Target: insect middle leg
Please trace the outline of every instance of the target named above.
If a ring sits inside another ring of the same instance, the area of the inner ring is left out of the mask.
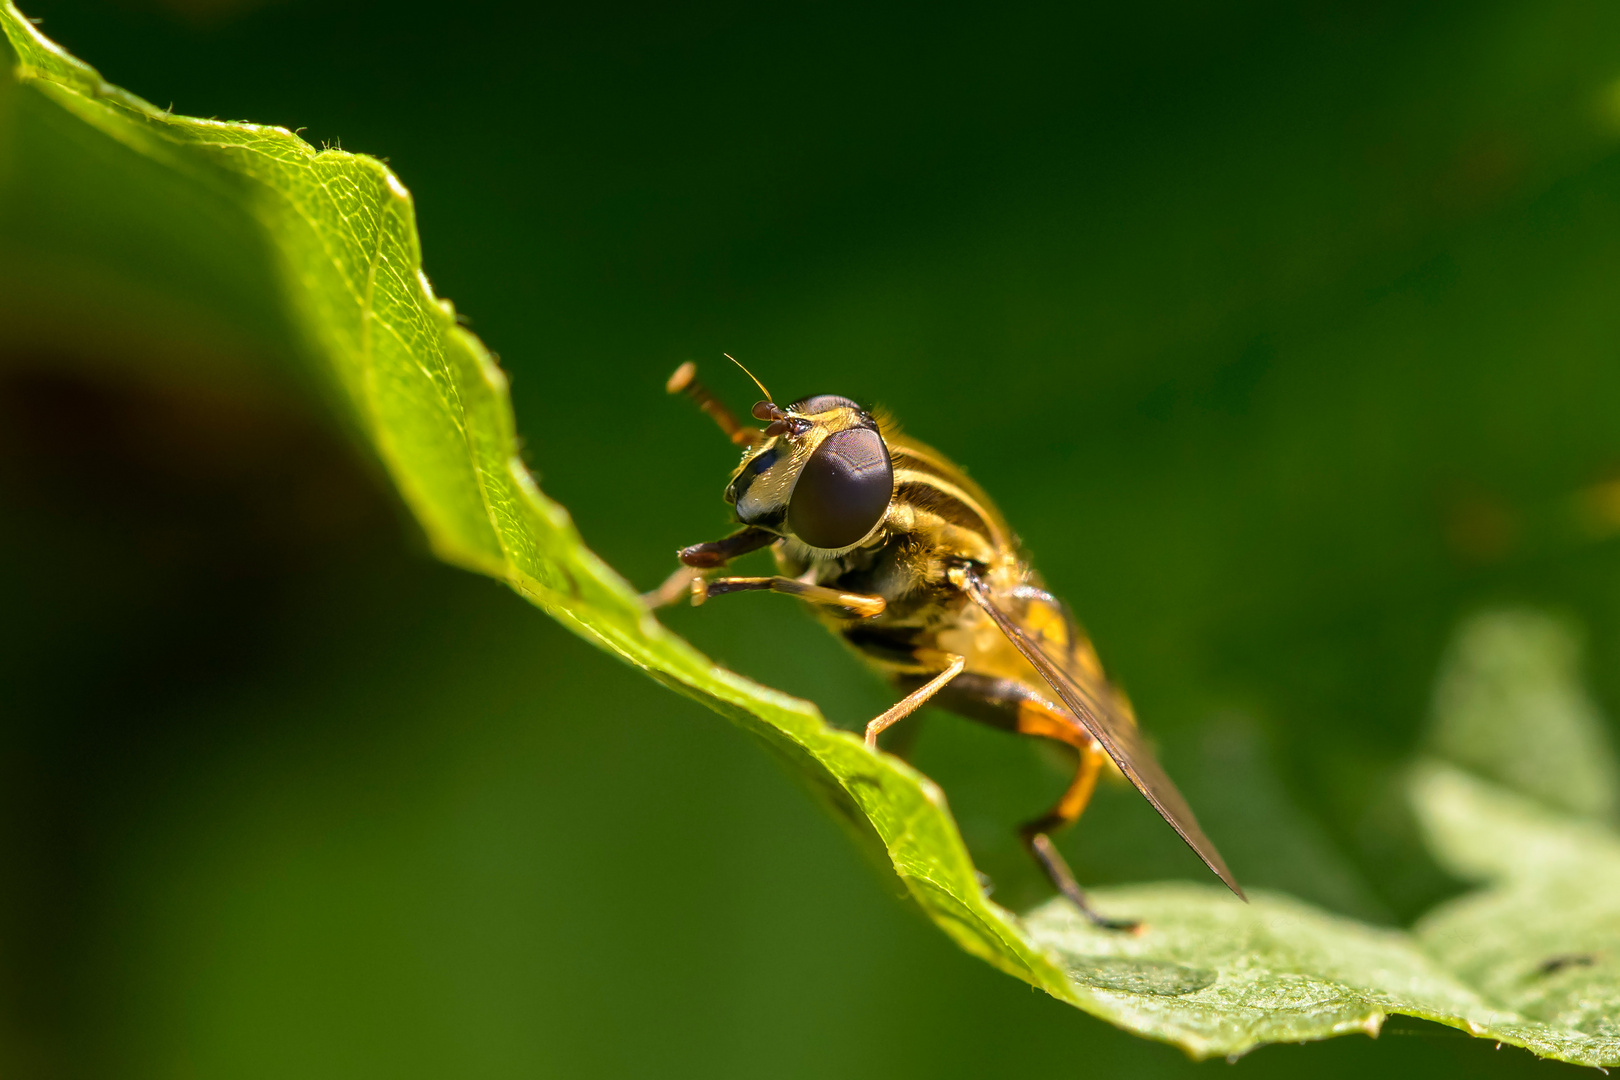
[[[959,655],[949,654],[930,649],[917,651],[916,658],[925,662],[944,663],[944,669],[867,724],[865,731],[865,744],[870,749],[877,749],[877,738],[880,733],[915,711],[961,674],[965,666],[965,658]]]
[[[642,604],[650,609],[669,605],[689,596],[694,606],[700,605],[712,596],[751,591],[767,591],[794,596],[812,603],[845,608],[857,616],[873,617],[882,613],[887,604],[882,596],[845,592],[782,576],[708,578],[704,569],[682,566],[657,588],[641,595]]]
[[[1076,771],[1067,789],[1051,810],[1019,827],[1020,839],[1056,889],[1092,923],[1107,930],[1139,931],[1139,922],[1106,918],[1095,910],[1050,836],[1054,832],[1073,824],[1088,805],[1101,770],[1108,755],[1078,720],[1056,707],[1021,682],[970,673],[956,680],[941,697],[940,705],[967,717],[1022,734],[1057,740],[1075,748],[1079,756]]]
[[[871,617],[881,614],[887,605],[882,596],[846,592],[783,576],[762,577],[728,577],[706,580],[699,578],[694,580],[691,587],[694,604],[700,604],[709,597],[744,591],[768,591],[794,596],[813,603],[843,607],[863,617]]]

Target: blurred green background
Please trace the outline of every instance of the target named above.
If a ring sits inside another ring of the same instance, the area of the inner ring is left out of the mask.
[[[800,5],[557,9],[485,3],[30,0],[44,31],[118,84],[182,113],[305,127],[308,140],[385,156],[416,196],[428,274],[503,359],[532,465],[602,556],[643,587],[667,573],[675,547],[722,534],[729,447],[661,382],[688,358],[739,408],[756,395],[718,354],[732,351],[783,398],[831,391],[886,405],[995,493],[1053,587],[1075,605],[1239,879],[1379,923],[1403,924],[1454,889],[1411,840],[1391,785],[1422,734],[1436,663],[1460,617],[1494,603],[1549,607],[1584,626],[1594,695],[1620,715],[1620,518],[1601,486],[1620,477],[1620,10],[1578,3],[1140,5],[989,12]],[[1020,1076],[1205,1074],[1226,1069],[1114,1031],[957,952],[769,757],[715,716],[590,648],[495,584],[434,564],[369,465],[296,394],[110,378],[95,363],[121,351],[118,319],[89,311],[71,345],[0,343],[0,611],[3,1059],[15,1076]],[[925,713],[912,758],[945,786],[975,856],[1012,907],[1043,898],[1009,831],[1062,789],[1063,766],[1040,747]],[[743,596],[666,620],[722,661],[858,727],[891,696],[788,601]],[[1566,1069],[1435,1027],[1396,1019],[1382,1039],[1263,1049],[1234,1067],[1251,1076],[1509,1074]],[[1062,843],[1089,884],[1201,875],[1200,867],[1136,796],[1114,789]],[[149,333],[125,351],[157,365]]]

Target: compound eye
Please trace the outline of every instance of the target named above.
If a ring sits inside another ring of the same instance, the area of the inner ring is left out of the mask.
[[[893,495],[894,477],[886,447],[877,432],[864,428],[850,428],[829,435],[818,447],[797,478],[789,505],[786,524],[805,544],[821,549],[836,549],[850,546],[865,537],[882,518]]]
[[[828,411],[842,407],[860,411],[860,406],[849,398],[837,395],[821,394],[800,399],[789,406],[789,411],[801,415],[811,415]]]

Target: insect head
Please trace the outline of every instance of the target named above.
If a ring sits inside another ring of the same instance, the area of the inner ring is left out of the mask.
[[[794,402],[785,409],[765,400],[754,405],[753,417],[767,423],[761,442],[748,448],[726,487],[725,500],[734,505],[739,522],[796,538],[809,547],[824,550],[847,550],[868,537],[880,525],[894,493],[894,476],[888,449],[872,416],[850,399],[833,395],[817,395]]]

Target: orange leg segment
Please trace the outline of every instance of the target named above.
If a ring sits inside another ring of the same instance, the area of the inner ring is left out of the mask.
[[[1142,928],[1138,922],[1108,919],[1095,911],[1050,837],[1052,832],[1073,824],[1081,815],[1092,797],[1100,771],[1107,758],[1105,751],[1075,719],[1052,708],[1038,699],[1031,698],[1018,702],[1017,729],[1020,733],[1061,741],[1077,748],[1079,759],[1075,775],[1056,805],[1044,815],[1024,824],[1020,829],[1021,839],[1057,889],[1091,921],[1101,928],[1137,932]]]

